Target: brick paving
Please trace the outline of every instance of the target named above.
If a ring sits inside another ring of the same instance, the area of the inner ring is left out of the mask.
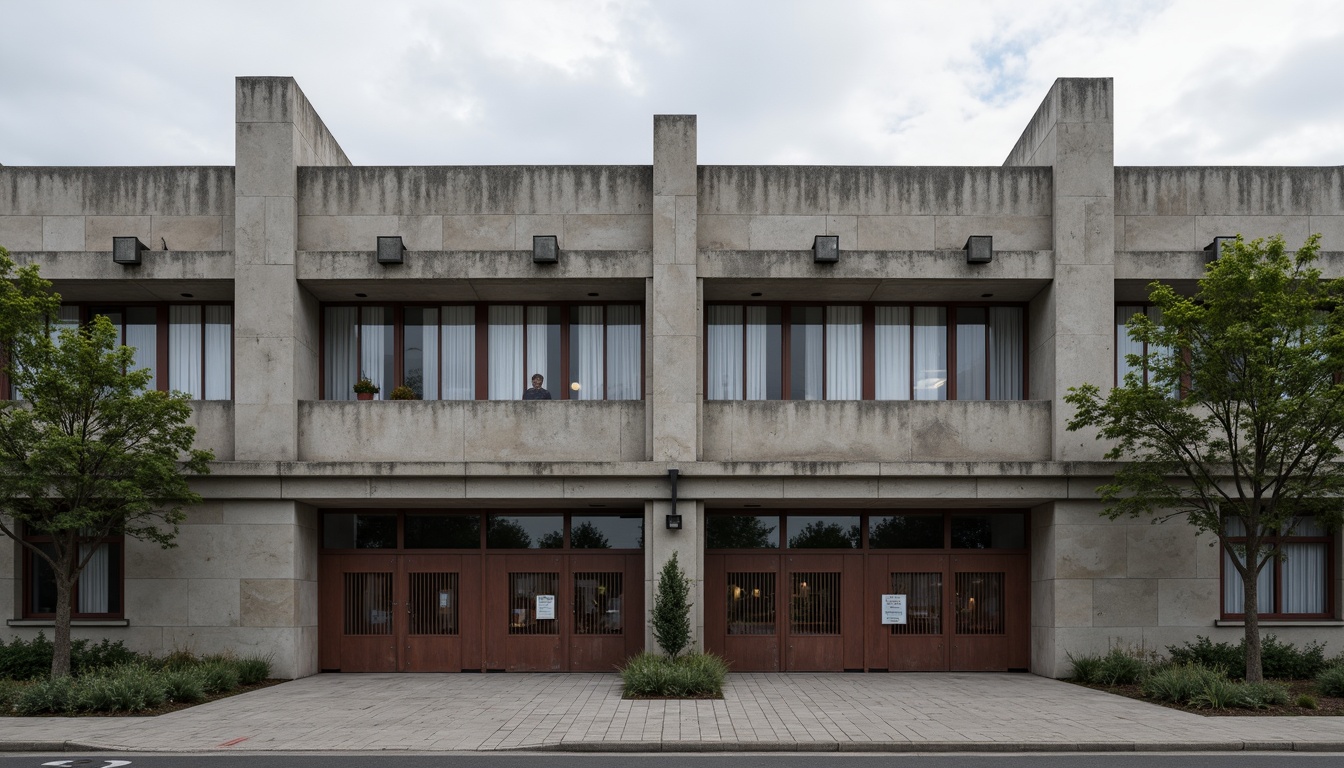
[[[1324,749],[1344,751],[1344,717],[1203,717],[1027,674],[738,674],[731,675],[722,701],[622,701],[617,677],[609,674],[412,674],[318,675],[158,717],[94,718],[0,718],[0,750],[51,749],[61,743],[97,748],[142,751],[347,751],[370,750],[453,751],[533,749],[617,750],[963,750]]]

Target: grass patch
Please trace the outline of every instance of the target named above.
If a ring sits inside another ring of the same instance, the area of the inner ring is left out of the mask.
[[[728,663],[714,654],[687,654],[672,658],[646,652],[631,658],[620,671],[623,685],[623,693],[626,698],[722,698],[722,686],[728,670]]]

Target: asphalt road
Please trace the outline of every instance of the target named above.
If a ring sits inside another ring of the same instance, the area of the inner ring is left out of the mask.
[[[516,753],[433,754],[429,755],[370,753],[320,754],[163,754],[147,755],[121,754],[104,756],[78,755],[0,755],[0,768],[264,768],[622,768],[627,765],[642,768],[842,768],[1121,768],[1255,768],[1287,765],[1296,768],[1335,768],[1344,763],[1344,755],[1282,752],[1154,754],[901,755],[793,754],[610,754]]]

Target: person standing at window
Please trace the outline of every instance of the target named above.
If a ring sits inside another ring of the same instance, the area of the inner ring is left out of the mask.
[[[525,390],[522,397],[523,400],[552,400],[553,398],[550,392],[543,387],[544,378],[540,373],[532,375],[531,379],[532,387]]]

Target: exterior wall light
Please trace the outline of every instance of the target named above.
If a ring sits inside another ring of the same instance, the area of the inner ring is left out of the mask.
[[[553,264],[558,262],[558,237],[553,235],[538,235],[533,237],[533,261],[537,264]]]
[[[1216,236],[1211,243],[1204,248],[1206,256],[1206,262],[1216,261],[1222,254],[1224,242],[1235,242],[1236,236],[1221,235],[1223,236]]]
[[[993,253],[992,236],[986,235],[973,235],[968,237],[964,247],[968,264],[984,264],[991,263],[993,259]]]
[[[141,253],[146,250],[146,246],[136,237],[114,237],[112,253],[114,263],[126,265],[141,265]]]
[[[672,513],[667,515],[665,519],[665,525],[668,530],[682,530],[682,516],[676,512],[677,508],[677,486],[679,474],[679,469],[668,469],[668,476],[671,490],[670,497]]]
[[[814,237],[813,251],[814,255],[814,263],[837,263],[839,255],[839,237],[835,235],[819,235]]]
[[[377,236],[377,263],[382,264],[402,264],[407,250],[400,236]]]

